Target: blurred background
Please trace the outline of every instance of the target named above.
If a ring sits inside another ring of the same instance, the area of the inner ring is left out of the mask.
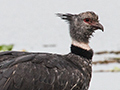
[[[71,13],[76,14],[87,11],[93,11],[97,14],[99,15],[99,19],[100,21],[103,25],[105,29],[105,33],[98,30],[94,35],[94,36],[90,41],[90,45],[94,52],[103,51],[119,51],[120,49],[120,38],[119,40],[120,34],[120,21],[119,23],[120,17],[120,1],[116,0],[70,0],[38,0],[0,0],[0,44],[14,44],[14,46],[13,50],[24,50],[34,52],[34,51],[41,52],[49,52],[62,54],[66,54],[70,52],[71,38],[70,40],[69,33],[69,27],[67,23],[59,18],[54,14],[59,13]],[[113,63],[111,64],[97,65],[93,65],[93,74],[91,84],[89,90],[120,90],[120,72],[94,72],[94,70],[106,69],[107,70],[112,69],[116,67],[120,68],[120,64],[118,63]],[[100,55],[94,55],[93,60],[93,61],[97,61],[106,59],[110,57],[110,58],[117,57],[119,58],[120,56],[119,54],[115,55],[116,54],[104,54]]]

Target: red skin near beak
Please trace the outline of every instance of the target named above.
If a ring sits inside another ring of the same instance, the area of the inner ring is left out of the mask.
[[[102,25],[97,21],[94,21],[89,18],[85,18],[84,21],[84,22],[89,24],[90,25],[96,30],[97,29],[102,29],[100,30],[104,31],[104,29]]]

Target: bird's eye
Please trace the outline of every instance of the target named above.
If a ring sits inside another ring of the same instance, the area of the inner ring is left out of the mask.
[[[90,20],[90,18],[85,18],[84,20],[85,22],[89,22]]]

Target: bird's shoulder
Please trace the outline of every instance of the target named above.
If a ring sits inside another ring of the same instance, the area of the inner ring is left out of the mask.
[[[4,52],[1,52],[0,55],[0,69],[2,69],[13,66],[17,64],[26,63],[27,65],[27,62],[31,62],[33,64],[38,64],[45,63],[43,64],[47,66],[45,67],[51,67],[55,66],[59,63],[64,63],[64,55],[55,54],[49,53],[41,53],[37,52],[39,53],[30,52],[26,52],[12,51],[8,51]]]

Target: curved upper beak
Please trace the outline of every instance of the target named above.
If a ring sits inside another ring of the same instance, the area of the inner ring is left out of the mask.
[[[95,28],[95,30],[99,29],[103,31],[104,31],[104,27],[102,26],[103,25],[98,22],[94,22],[96,23],[92,24],[93,28]]]

